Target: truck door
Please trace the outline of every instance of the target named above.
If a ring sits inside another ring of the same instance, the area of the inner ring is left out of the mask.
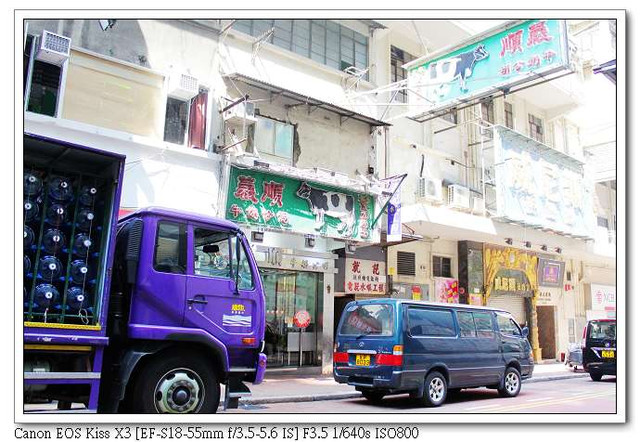
[[[229,347],[242,346],[242,338],[254,336],[258,340],[256,331],[258,322],[253,280],[251,272],[247,274],[240,271],[240,279],[236,290],[234,270],[235,266],[236,232],[195,225],[189,225],[188,248],[189,274],[187,280],[186,307],[183,326],[193,328],[201,328],[219,339]]]

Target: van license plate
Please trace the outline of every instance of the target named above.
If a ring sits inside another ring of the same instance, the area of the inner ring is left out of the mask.
[[[602,350],[601,354],[602,356],[602,358],[611,359],[615,358],[615,351],[611,350]]]
[[[371,357],[370,355],[365,355],[357,354],[356,357],[356,366],[369,366]]]

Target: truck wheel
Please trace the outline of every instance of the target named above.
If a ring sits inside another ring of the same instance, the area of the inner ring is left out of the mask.
[[[433,371],[426,377],[423,395],[419,400],[422,405],[430,407],[436,407],[441,405],[445,402],[447,395],[447,382],[444,376],[439,372]]]
[[[185,355],[171,355],[167,357],[155,358],[145,366],[134,386],[132,400],[136,413],[215,413],[218,407],[220,399],[220,386],[212,367],[198,357],[189,354]]]
[[[590,372],[589,374],[592,380],[597,382],[601,380],[602,378],[602,374],[600,373]]]
[[[521,387],[521,377],[519,372],[516,368],[512,367],[508,367],[505,372],[504,379],[502,385],[498,389],[499,394],[503,397],[514,397],[518,395],[520,391]]]

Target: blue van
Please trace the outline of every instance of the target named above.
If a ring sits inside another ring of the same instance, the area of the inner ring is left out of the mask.
[[[527,338],[528,327],[521,329],[510,313],[497,309],[458,304],[448,304],[392,299],[372,299],[347,303],[338,325],[334,350],[334,380],[352,385],[369,400],[375,402],[390,394],[407,393],[426,406],[438,406],[445,402],[448,393],[457,392],[464,388],[486,387],[497,389],[501,396],[514,397],[519,394],[522,380],[531,377],[533,370],[533,353]]]

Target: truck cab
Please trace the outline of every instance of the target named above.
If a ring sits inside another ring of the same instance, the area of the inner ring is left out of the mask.
[[[242,381],[259,383],[263,378],[267,358],[260,352],[264,337],[264,298],[260,275],[246,238],[235,224],[224,220],[162,208],[153,207],[137,211],[119,221],[116,243],[113,299],[116,305],[110,308],[108,335],[114,340],[105,357],[119,388],[118,394],[111,402],[122,402],[134,412],[214,412],[220,400],[220,383],[227,384],[225,406],[235,406],[238,398],[249,393]]]

